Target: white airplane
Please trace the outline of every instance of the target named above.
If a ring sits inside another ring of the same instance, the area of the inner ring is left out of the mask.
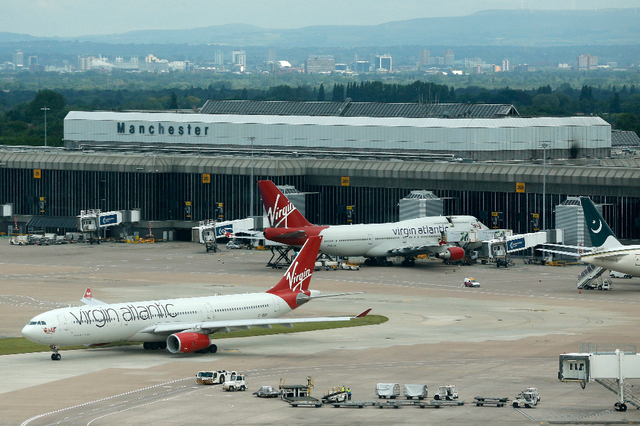
[[[563,249],[583,250],[583,254],[552,249],[543,249],[543,251],[571,256],[580,258],[583,262],[597,266],[602,268],[627,274],[634,276],[640,276],[640,245],[623,245],[621,244],[589,198],[585,197],[580,197],[581,203],[583,210],[585,219],[593,247],[589,248],[572,246],[554,245]]]
[[[107,304],[94,299],[91,290],[87,289],[82,300],[87,306],[60,308],[37,315],[23,328],[22,333],[27,339],[37,343],[49,345],[53,352],[50,359],[60,361],[59,346],[82,345],[99,345],[112,342],[127,341],[142,342],[145,349],[167,349],[172,353],[207,352],[216,353],[217,346],[211,343],[210,334],[257,327],[269,328],[276,323],[290,327],[296,323],[346,321],[365,316],[369,309],[354,317],[329,317],[277,319],[314,298],[329,297],[356,293],[345,293],[322,295],[316,290],[309,290],[309,285],[322,238],[310,238],[278,283],[265,293],[216,296]]]
[[[264,230],[265,237],[270,240],[293,246],[302,246],[308,237],[320,235],[323,239],[320,249],[323,254],[342,256],[362,256],[367,258],[365,265],[389,265],[388,256],[402,256],[406,258],[402,265],[413,265],[416,255],[432,253],[446,261],[462,260],[465,255],[465,249],[472,250],[481,246],[482,242],[468,243],[464,247],[446,242],[444,236],[447,229],[465,232],[489,229],[473,216],[437,216],[417,218],[393,223],[321,226],[311,224],[279,190],[272,181],[266,180],[258,182],[260,192],[271,227]]]

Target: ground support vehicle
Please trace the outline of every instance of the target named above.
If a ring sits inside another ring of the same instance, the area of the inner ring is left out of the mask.
[[[466,403],[463,401],[457,401],[435,400],[430,401],[414,401],[414,405],[421,408],[438,408],[450,406],[462,406]]]
[[[477,281],[472,277],[469,277],[464,279],[463,284],[464,287],[480,287],[480,283]]]
[[[447,400],[449,401],[454,399],[458,399],[459,395],[458,394],[457,387],[454,385],[446,385],[444,386],[440,386],[437,393],[433,396],[435,400]]]
[[[280,390],[276,390],[271,386],[263,386],[258,390],[252,394],[258,397],[267,398],[280,397],[282,393]]]
[[[497,407],[501,407],[505,406],[506,403],[508,403],[509,398],[503,397],[505,398],[497,397],[485,397],[475,396],[474,399],[476,403],[476,406],[492,405],[496,405]]]
[[[229,377],[233,374],[238,374],[234,371],[219,370],[215,371],[200,371],[196,376],[198,384],[223,384],[228,376]]]
[[[628,279],[632,278],[632,275],[612,270],[610,270],[609,277],[612,278],[623,278]]]
[[[346,402],[341,402],[333,403],[332,405],[337,408],[352,408],[356,407],[358,408],[362,408],[365,406],[373,406],[377,403],[376,402],[370,401],[344,401]]]
[[[421,400],[425,399],[428,394],[428,389],[427,385],[423,384],[404,384],[403,389],[404,397],[410,400],[415,397]]]
[[[248,385],[246,380],[246,376],[243,374],[232,374],[224,383],[222,388],[226,391],[245,391]]]
[[[284,400],[289,402],[290,406],[294,407],[305,406],[312,406],[318,408],[322,407],[322,401],[316,398],[307,396],[305,397],[298,397],[288,398]]]
[[[528,408],[534,408],[537,404],[537,398],[533,393],[529,392],[522,392],[514,398],[511,405],[515,408],[523,407]]]
[[[377,401],[379,402],[375,402],[375,406],[382,409],[385,408],[393,408],[397,409],[401,407],[403,402],[399,401]]]
[[[322,403],[330,403],[343,402],[348,400],[348,392],[340,387],[334,387],[334,388],[327,390],[322,398]]]
[[[537,388],[533,387],[528,387],[521,392],[524,393],[531,393],[535,398],[537,403],[538,402],[539,403],[541,399],[540,396],[539,390]]]
[[[399,384],[395,383],[378,383],[376,386],[376,395],[381,399],[385,398],[396,399],[400,394],[400,388]]]

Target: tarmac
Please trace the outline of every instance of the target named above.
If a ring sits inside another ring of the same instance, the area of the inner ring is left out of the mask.
[[[576,384],[558,382],[558,354],[579,351],[581,343],[638,344],[640,279],[614,279],[613,291],[577,291],[575,278],[584,266],[555,267],[525,264],[517,258],[508,270],[490,265],[448,266],[436,260],[419,260],[415,267],[363,267],[358,271],[316,271],[310,287],[327,293],[360,292],[364,294],[314,300],[289,315],[304,317],[357,314],[368,308],[390,320],[379,325],[267,336],[217,340],[218,353],[174,355],[166,351],[144,351],[141,345],[62,351],[62,361],[51,362],[49,352],[0,356],[0,424],[15,425],[135,425],[143,424],[176,425],[215,423],[257,425],[272,423],[381,425],[398,424],[593,424],[640,423],[640,412],[631,406],[628,412],[613,411],[617,396],[593,382],[583,390]],[[208,254],[202,245],[189,243],[11,246],[5,237],[0,240],[0,337],[19,337],[21,328],[36,314],[59,307],[78,304],[88,286],[100,301],[115,302],[265,291],[277,282],[285,271],[264,267],[271,256],[270,251],[228,250]],[[336,386],[351,387],[354,400],[375,401],[375,383],[427,383],[430,399],[440,385],[456,384],[465,406],[422,409],[405,405],[400,409],[309,407],[292,408],[280,399],[260,399],[251,394],[263,385],[304,384],[308,375],[314,378],[313,396],[320,398],[325,391]],[[196,386],[195,375],[199,370],[239,370],[247,374],[249,391],[229,393],[216,386]],[[529,386],[539,388],[542,402],[532,410],[490,406],[476,407],[473,397],[512,397]],[[462,280],[473,275],[482,285],[478,288],[462,288]]]

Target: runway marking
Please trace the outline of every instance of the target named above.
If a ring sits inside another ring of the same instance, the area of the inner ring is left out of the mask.
[[[522,409],[514,407],[514,410],[519,412],[521,414],[527,418],[532,421],[534,421],[534,418],[523,412]]]
[[[20,425],[25,426],[35,420],[51,415],[56,414],[75,409],[110,400],[120,397],[155,388],[166,385],[171,383],[175,383],[186,380],[192,380],[192,377],[188,377],[186,378],[178,379],[160,384],[146,387],[140,389],[119,394],[84,403],[69,407],[53,411],[35,416],[27,420]],[[110,404],[113,408],[116,404]],[[152,395],[158,395],[156,393]]]

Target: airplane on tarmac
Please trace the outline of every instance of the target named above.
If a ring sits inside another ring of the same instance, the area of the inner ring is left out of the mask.
[[[549,246],[579,250],[587,253],[568,252],[550,249],[543,249],[543,251],[571,256],[580,258],[583,262],[609,270],[616,271],[634,276],[640,276],[640,245],[622,245],[616,237],[610,228],[596,208],[590,198],[586,197],[580,197],[582,208],[593,248],[589,248],[572,246],[554,245]]]
[[[371,308],[354,317],[331,317],[279,319],[279,317],[316,298],[339,296],[356,293],[345,293],[321,295],[317,290],[308,289],[322,237],[309,239],[278,283],[265,293],[214,296],[109,304],[94,299],[91,290],[87,289],[82,300],[87,306],[60,308],[37,315],[22,329],[22,333],[27,339],[37,343],[49,345],[53,352],[50,359],[60,361],[59,346],[80,345],[100,345],[109,342],[129,341],[142,342],[145,349],[167,349],[172,353],[207,352],[215,353],[218,347],[211,342],[209,334],[253,327],[271,328],[274,323],[291,327],[295,323],[338,321],[348,321],[354,318],[364,317]]]
[[[390,265],[389,256],[404,256],[403,265],[413,265],[417,255],[431,253],[446,261],[462,260],[465,255],[465,249],[472,250],[481,246],[481,242],[467,243],[464,247],[446,243],[444,236],[447,229],[459,231],[475,231],[489,228],[472,216],[437,216],[417,218],[393,223],[323,226],[311,224],[270,180],[262,180],[258,185],[271,227],[264,230],[265,237],[270,240],[293,246],[301,246],[308,237],[320,235],[323,239],[320,249],[323,254],[342,256],[361,256],[366,257],[365,265]]]

